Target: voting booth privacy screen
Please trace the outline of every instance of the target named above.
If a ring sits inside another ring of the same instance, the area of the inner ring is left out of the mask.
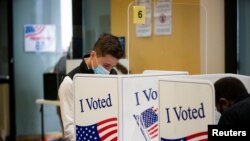
[[[215,119],[215,97],[213,83],[220,78],[230,76],[236,77],[243,81],[247,88],[250,84],[250,77],[241,75],[227,74],[195,75],[188,75],[184,72],[172,72],[166,71],[166,73],[151,71],[140,75],[122,75],[118,76],[104,75],[77,74],[74,78],[74,106],[75,128],[75,137],[77,141],[84,140],[99,140],[106,141],[110,140],[129,141],[133,140],[142,141],[154,141],[185,140],[208,140],[208,125],[212,124],[216,124]]]
[[[209,124],[214,124],[214,114],[215,110],[214,95],[214,89],[213,84],[209,81],[202,80],[188,79],[172,78],[174,79],[159,80],[159,91],[160,95],[159,100],[159,105],[160,113],[159,111],[160,137],[160,141],[179,140],[207,140],[208,136],[207,128]]]
[[[133,140],[144,141],[159,141],[159,99],[158,82],[160,78],[166,78],[175,75],[187,75],[187,72],[182,73],[178,72],[178,73],[171,72],[171,73],[132,75],[111,76],[109,75],[99,75],[77,74],[74,78],[74,106],[75,124],[75,137],[77,141],[84,140],[110,140],[129,141]]]
[[[112,77],[76,77],[74,81],[75,89],[74,88],[75,98],[75,109],[75,125],[76,139],[77,141],[86,140],[107,140],[105,139],[113,140],[111,139],[117,140],[118,136],[118,119],[119,115],[118,110],[119,107],[118,102],[118,78]]]

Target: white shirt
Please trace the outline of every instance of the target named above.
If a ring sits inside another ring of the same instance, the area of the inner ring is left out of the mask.
[[[64,131],[64,135],[65,139],[69,140],[70,141],[74,141],[75,136],[74,129],[74,105],[73,84],[73,80],[68,76],[66,76],[62,82],[60,86],[58,91],[60,103],[60,107],[62,119]]]

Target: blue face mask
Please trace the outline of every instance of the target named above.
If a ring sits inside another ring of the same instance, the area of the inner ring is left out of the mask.
[[[98,67],[94,68],[93,69],[94,73],[97,74],[109,74],[111,73],[102,66],[103,65],[98,65]]]

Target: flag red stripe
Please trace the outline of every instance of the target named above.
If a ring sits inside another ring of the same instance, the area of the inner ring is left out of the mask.
[[[113,130],[109,132],[101,137],[101,141],[105,140],[107,138],[113,134],[117,133],[117,132],[116,128],[115,130]]]
[[[200,139],[202,140],[198,140],[201,141],[208,141],[208,139]]]
[[[157,126],[158,128],[158,124],[156,124],[147,130],[149,131],[147,132],[151,132],[151,130],[154,130]]]
[[[151,135],[152,135],[159,130],[158,129],[157,127],[156,129],[151,131],[151,132],[148,133]]]
[[[117,141],[118,140],[116,136],[115,138],[111,139],[111,141]]]
[[[159,135],[157,134],[153,136],[150,138],[152,139],[154,138]]]
[[[37,32],[33,33],[30,33],[25,36],[25,37],[29,37],[35,35],[36,35],[42,32],[45,28],[46,27],[42,26],[37,29]]]
[[[203,131],[205,132],[201,132],[190,135],[186,137],[187,140],[190,139],[200,136],[205,135],[207,135],[207,131]]]
[[[99,126],[108,122],[112,121],[116,121],[118,119],[116,118],[111,118],[104,120],[97,123],[97,126]]]
[[[99,129],[99,131],[98,129],[99,134],[108,129],[113,127],[117,127],[117,124],[111,124],[109,125],[104,127]]]

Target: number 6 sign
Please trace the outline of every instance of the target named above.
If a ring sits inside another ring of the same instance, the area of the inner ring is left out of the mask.
[[[133,9],[133,23],[136,24],[145,24],[146,13],[145,6],[134,6]]]

